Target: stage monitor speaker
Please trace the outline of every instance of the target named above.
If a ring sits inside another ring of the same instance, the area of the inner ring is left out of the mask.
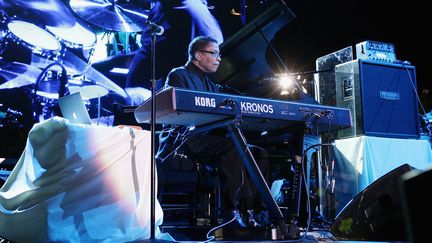
[[[419,132],[418,103],[416,92],[416,84],[415,67],[403,64],[396,64],[357,59],[352,61],[335,66],[336,97],[336,105],[339,107],[349,108],[353,116],[353,127],[338,131],[338,138],[354,137],[361,135],[366,135],[383,137],[404,138],[419,138]]]
[[[330,228],[330,232],[338,239],[349,240],[387,241],[405,241],[407,238],[405,233],[405,229],[401,206],[401,195],[399,186],[402,175],[414,169],[406,163],[389,172],[371,184],[350,201],[336,217]]]
[[[406,231],[408,236],[409,242],[414,243],[421,242],[425,242],[425,240],[430,238],[430,221],[432,218],[432,212],[430,208],[431,200],[427,198],[431,196],[426,194],[430,191],[430,187],[432,180],[432,167],[424,171],[418,171],[414,170],[405,174],[402,178],[401,189],[403,197],[402,204],[403,213],[406,224]]]

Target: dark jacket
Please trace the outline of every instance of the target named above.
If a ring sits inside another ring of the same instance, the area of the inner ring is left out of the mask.
[[[211,81],[208,77],[206,73],[203,72],[192,63],[188,62],[185,66],[174,68],[168,75],[164,88],[172,87],[176,87],[199,91],[214,92],[220,92],[220,86]],[[188,126],[179,126],[166,124],[159,136],[159,148],[156,157],[158,161],[162,162],[172,154],[177,149],[186,142],[190,134]]]

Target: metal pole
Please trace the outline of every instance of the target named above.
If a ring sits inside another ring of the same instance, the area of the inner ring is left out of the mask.
[[[156,177],[155,175],[156,171],[155,158],[155,145],[156,111],[156,94],[155,96],[156,90],[155,67],[155,52],[156,34],[152,32],[151,49],[151,81],[151,112],[152,116],[151,121],[151,207],[150,218],[151,222],[150,231],[150,239],[155,239],[155,208],[156,188],[155,181]]]

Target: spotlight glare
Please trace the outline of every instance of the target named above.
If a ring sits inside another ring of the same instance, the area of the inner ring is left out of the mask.
[[[288,90],[282,90],[280,94],[280,95],[285,96],[286,96],[290,94]]]
[[[240,11],[236,11],[233,7],[233,9],[231,9],[230,14],[236,16],[241,16],[241,12]]]
[[[292,86],[293,84],[293,80],[285,73],[281,74],[277,74],[276,76],[280,86],[283,88],[281,89],[286,89]]]

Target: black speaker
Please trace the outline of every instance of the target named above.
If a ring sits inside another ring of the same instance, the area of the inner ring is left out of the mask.
[[[415,67],[410,65],[379,62],[359,59],[335,66],[336,98],[337,107],[345,107],[351,110],[353,117],[353,127],[338,131],[339,138],[367,135],[384,137],[405,138],[419,138],[419,132],[418,103],[416,92],[416,84]]]
[[[408,238],[411,243],[423,242],[430,237],[430,221],[432,218],[432,212],[430,209],[431,202],[429,193],[432,180],[432,168],[425,171],[418,171],[414,170],[403,175],[401,183],[401,189],[403,197],[402,204],[403,213],[406,224],[406,230]]]
[[[401,195],[399,187],[402,175],[414,169],[406,163],[389,172],[371,184],[350,201],[340,213],[336,217],[330,228],[330,232],[337,238],[347,240],[391,241],[405,241],[407,238],[405,232],[404,220],[402,214]]]

